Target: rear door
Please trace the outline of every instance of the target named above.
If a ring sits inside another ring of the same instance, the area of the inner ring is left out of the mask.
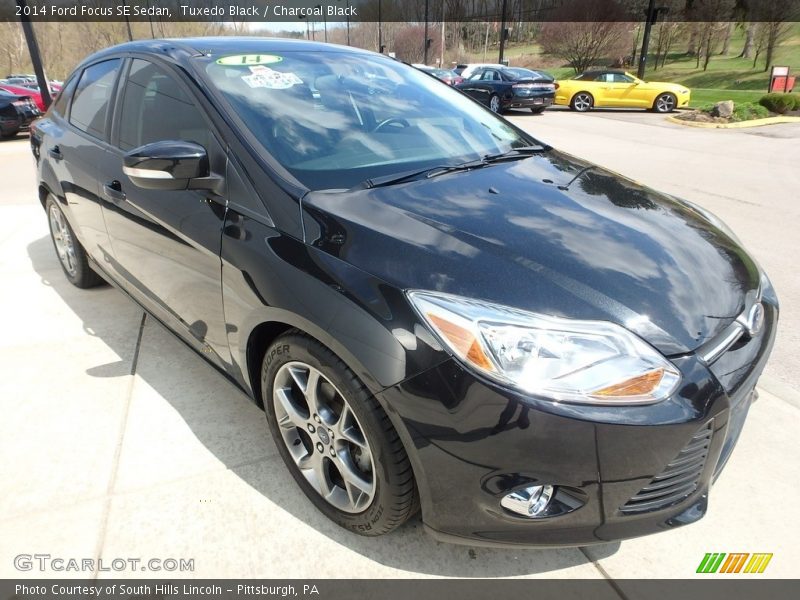
[[[122,170],[123,154],[135,148],[155,141],[176,140],[197,142],[207,150],[212,171],[224,175],[227,161],[224,149],[202,111],[196,104],[188,85],[169,66],[138,58],[128,60],[114,115],[113,148],[100,162],[104,213],[114,255],[114,270],[140,302],[220,366],[229,364],[229,355],[222,304],[220,246],[227,200],[210,192],[198,190],[167,191],[142,189],[134,185]]]
[[[460,86],[462,90],[475,99],[488,106],[492,95],[498,85],[502,83],[502,77],[497,69],[479,68],[471,74],[468,80]]]
[[[108,140],[110,128],[110,107],[123,61],[119,57],[90,65],[72,78],[46,118],[38,125],[44,136],[39,152],[44,158],[42,177],[55,192],[64,195],[62,208],[85,250],[103,268],[111,252],[99,195],[97,166],[111,149]]]

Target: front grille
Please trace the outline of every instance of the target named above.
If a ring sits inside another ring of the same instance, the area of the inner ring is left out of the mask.
[[[656,476],[620,509],[623,514],[634,514],[655,511],[674,505],[691,495],[697,488],[707,458],[712,435],[712,423],[710,422],[693,435],[689,442],[673,460]]]

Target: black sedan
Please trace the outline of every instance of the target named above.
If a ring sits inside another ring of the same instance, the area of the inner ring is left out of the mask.
[[[491,66],[477,68],[466,80],[455,86],[466,94],[489,107],[493,112],[501,113],[511,108],[528,108],[534,113],[541,113],[554,102],[556,86],[554,79],[548,74],[521,68]]]
[[[20,131],[28,128],[33,120],[39,117],[41,114],[31,97],[13,94],[0,89],[0,136],[5,137],[12,137],[18,134]]]
[[[775,336],[779,305],[770,281],[729,229],[710,213],[549,147],[459,93],[409,66],[367,51],[295,40],[225,38],[132,42],[95,53],[78,66],[48,114],[32,128],[31,144],[38,168],[38,191],[59,261],[68,280],[82,289],[108,280],[130,296],[262,406],[277,448],[299,487],[326,516],[356,534],[379,535],[393,530],[421,509],[424,525],[437,538],[473,544],[580,545],[652,533],[693,522],[705,515],[709,490],[735,446]],[[769,490],[750,502],[769,504]]]

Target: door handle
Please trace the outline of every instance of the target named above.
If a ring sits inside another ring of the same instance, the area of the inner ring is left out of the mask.
[[[121,183],[117,180],[106,182],[103,187],[103,192],[105,196],[113,201],[124,201],[126,198],[126,194],[122,190]]]
[[[59,146],[56,145],[48,150],[48,152],[49,156],[55,160],[61,160],[63,159],[63,155],[60,150]]]

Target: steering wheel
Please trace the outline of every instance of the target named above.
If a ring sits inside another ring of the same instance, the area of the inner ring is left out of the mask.
[[[405,119],[396,117],[391,117],[384,120],[377,125],[373,130],[373,132],[378,132],[382,128],[386,126],[394,125],[398,125],[403,128],[410,127],[410,123]]]

